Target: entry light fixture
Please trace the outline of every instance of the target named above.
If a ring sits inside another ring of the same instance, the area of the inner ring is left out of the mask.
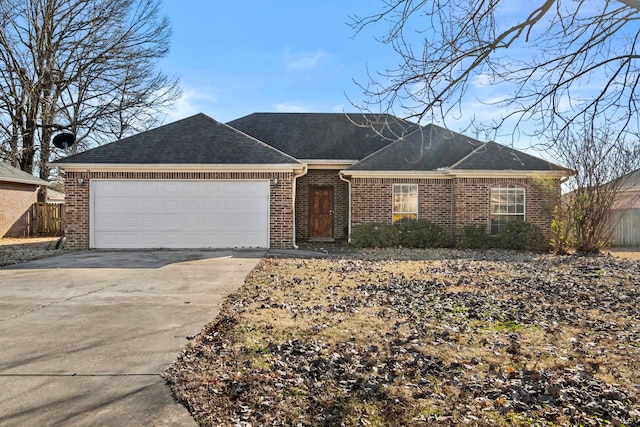
[[[78,184],[82,187],[83,186],[85,181],[84,178],[85,177],[79,176],[77,179]]]
[[[279,179],[277,175],[273,177],[273,182],[274,186],[278,186],[279,182]]]

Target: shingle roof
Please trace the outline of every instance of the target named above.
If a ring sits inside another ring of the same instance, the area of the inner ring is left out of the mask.
[[[254,164],[300,164],[297,160],[243,133],[200,113],[196,115],[120,140],[74,155],[52,162],[54,164]]]
[[[346,170],[359,171],[433,171],[441,169],[464,170],[540,170],[565,171],[562,167],[509,147],[492,142],[485,143],[432,124],[423,127],[388,115],[376,115],[329,113],[255,113],[224,124],[201,113],[175,122],[53,162],[53,164],[240,164],[300,164],[299,160],[348,160],[359,161]]]
[[[38,185],[47,185],[48,182],[12,166],[4,162],[0,161],[0,181],[20,183]]]
[[[419,129],[416,124],[383,114],[307,113],[254,113],[227,123],[230,125],[298,159],[310,160],[314,159],[329,160],[359,160],[387,145],[401,136]]]
[[[425,171],[436,170],[440,168],[449,167],[459,160],[465,157],[482,144],[481,142],[433,125],[429,125],[417,130],[401,140],[396,141],[376,152],[347,169],[356,170],[379,171],[387,170],[402,171]]]
[[[353,171],[434,171],[443,169],[460,170],[516,170],[529,171],[548,170],[563,171],[567,169],[512,148],[492,142],[483,142],[443,128],[435,125],[429,124],[400,140],[396,141],[365,158],[347,169]]]
[[[516,170],[539,171],[568,171],[568,169],[545,160],[528,154],[510,147],[493,142],[487,142],[477,149],[469,156],[458,163],[452,169],[463,170]]]

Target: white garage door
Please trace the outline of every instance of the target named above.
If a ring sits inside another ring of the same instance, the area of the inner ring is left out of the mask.
[[[91,248],[269,248],[269,181],[204,181],[124,180],[91,180]]]

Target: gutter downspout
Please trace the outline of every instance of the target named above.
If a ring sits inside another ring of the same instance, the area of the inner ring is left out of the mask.
[[[294,249],[299,249],[296,243],[296,212],[297,214],[296,205],[296,199],[297,179],[307,174],[308,172],[308,165],[304,163],[302,171],[300,174],[293,174],[292,190],[293,192],[292,196],[293,204],[293,239],[292,244]]]
[[[349,244],[351,241],[352,215],[351,212],[351,181],[348,179],[344,178],[344,172],[340,170],[339,175],[340,179],[348,184],[348,238],[347,240]]]

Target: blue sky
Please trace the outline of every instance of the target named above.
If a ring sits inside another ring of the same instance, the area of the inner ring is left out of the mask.
[[[183,95],[164,122],[169,122],[202,112],[220,121],[225,122],[256,112],[358,112],[349,100],[358,105],[363,99],[362,91],[354,81],[365,84],[369,81],[367,73],[396,68],[400,58],[390,46],[379,43],[374,36],[384,34],[386,24],[380,23],[356,35],[353,29],[347,25],[352,15],[367,16],[381,11],[384,6],[383,0],[273,0],[269,1],[163,0],[163,12],[171,21],[173,32],[171,51],[159,64],[163,71],[180,76]],[[446,123],[435,122],[457,132],[465,129],[473,118],[480,123],[490,123],[492,117],[500,117],[499,107],[490,107],[485,103],[501,99],[508,88],[486,85],[480,77],[473,82],[473,94],[466,99],[457,116],[448,118]],[[525,149],[535,144],[528,136],[510,135],[508,130],[495,140]],[[505,17],[522,13],[518,8],[504,8]]]
[[[382,3],[368,0],[333,1],[312,1],[274,0],[266,2],[237,2],[206,0],[163,0],[163,10],[172,22],[173,41],[169,55],[159,65],[166,73],[179,75],[184,95],[166,121],[171,121],[202,112],[224,122],[255,112],[352,112],[357,110],[349,103],[348,96],[359,102],[362,98],[361,91],[352,80],[367,83],[367,67],[373,70],[389,66],[398,60],[389,47],[377,43],[372,34],[362,33],[354,38],[354,32],[347,24],[350,15],[376,12]]]
[[[162,11],[172,21],[173,37],[170,53],[159,64],[163,71],[180,76],[183,95],[164,122],[169,122],[202,112],[220,121],[225,122],[256,112],[357,112],[351,101],[358,105],[364,99],[362,91],[355,82],[365,84],[369,81],[368,74],[396,67],[400,59],[392,47],[378,42],[375,37],[383,35],[386,28],[384,22],[356,34],[348,24],[352,15],[367,16],[383,11],[384,2],[380,0],[304,0],[282,0],[239,2],[212,0],[163,0]],[[475,96],[470,98],[457,116],[448,118],[446,123],[435,122],[455,131],[465,130],[473,116],[478,121],[490,122],[491,117],[500,115],[499,110],[482,103],[480,99],[491,101],[502,97],[496,87],[487,87],[479,79],[474,85]],[[530,139],[513,140],[509,134],[495,140],[525,148],[531,145]]]

